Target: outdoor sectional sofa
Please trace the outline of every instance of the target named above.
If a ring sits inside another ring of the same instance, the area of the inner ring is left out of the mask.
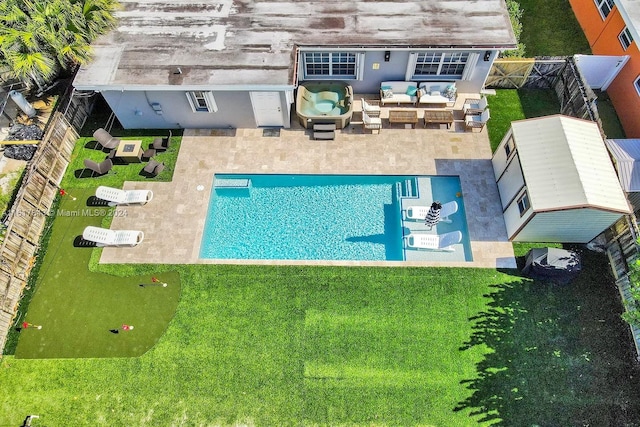
[[[417,82],[407,81],[386,81],[381,83],[380,90],[380,95],[381,105],[390,104],[415,104],[418,100],[417,94],[418,84]]]
[[[444,107],[454,105],[456,96],[456,89],[455,82],[435,82],[393,81],[383,81],[380,87],[380,99],[381,105],[392,104],[412,104],[416,105],[423,104],[440,104]]]

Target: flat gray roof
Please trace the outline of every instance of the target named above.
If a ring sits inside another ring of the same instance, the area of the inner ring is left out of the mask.
[[[119,21],[116,29],[93,43],[94,60],[79,71],[74,83],[77,89],[90,89],[101,86],[216,85],[291,85],[294,79],[295,46],[368,47],[455,47],[510,48],[515,47],[515,39],[504,0],[448,0],[402,1],[330,0],[311,1],[211,0],[196,2],[189,0],[121,0],[122,10],[117,13]],[[178,66],[183,74],[173,74]]]

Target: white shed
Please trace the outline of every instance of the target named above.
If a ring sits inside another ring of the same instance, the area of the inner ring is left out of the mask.
[[[636,212],[640,210],[640,139],[606,139],[605,143],[613,159],[623,191],[626,193],[627,198]]]
[[[584,243],[589,242],[625,214],[630,213],[630,209],[596,123],[580,119],[559,115],[515,121],[494,154],[492,160],[495,177],[501,197],[504,218],[509,239],[513,241],[542,242]]]

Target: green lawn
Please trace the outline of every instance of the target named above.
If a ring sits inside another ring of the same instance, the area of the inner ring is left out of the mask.
[[[568,0],[517,0],[523,12],[521,21],[523,29],[520,42],[525,45],[525,53],[526,57],[543,56],[562,56],[578,54],[590,54],[591,50],[582,30],[577,21]]]
[[[164,163],[166,167],[157,177],[149,178],[142,174],[142,168],[148,163],[114,163],[114,167],[109,173],[102,176],[91,176],[91,171],[84,169],[84,159],[90,159],[101,163],[106,157],[109,150],[102,150],[93,137],[84,137],[80,138],[74,149],[67,173],[61,183],[61,188],[90,188],[94,189],[99,185],[113,186],[121,189],[123,181],[170,181],[172,176],[181,140],[181,136],[173,136],[168,150],[159,152],[153,158],[158,161]],[[141,140],[143,149],[147,149],[149,145],[157,137],[166,135],[169,131],[159,130],[150,135],[138,134],[122,136],[122,139]],[[116,132],[112,134],[119,137],[123,132]]]
[[[0,425],[18,425],[26,414],[39,414],[41,425],[239,425],[432,425],[443,426],[488,425],[500,419],[503,425],[617,425],[639,419],[639,403],[635,398],[639,376],[631,354],[626,325],[619,318],[621,307],[603,256],[586,255],[587,275],[570,286],[554,286],[487,269],[205,266],[178,266],[183,285],[176,316],[155,347],[139,358],[32,360],[4,357],[0,365]],[[106,269],[119,271],[118,265]]]
[[[66,195],[55,211],[59,218],[54,222],[47,250],[41,265],[35,286],[38,290],[31,301],[27,315],[23,320],[42,327],[41,331],[31,327],[21,330],[15,357],[31,358],[139,356],[153,346],[164,332],[176,309],[180,292],[180,281],[177,273],[139,274],[134,276],[120,277],[98,272],[90,273],[88,269],[92,247],[74,247],[86,225],[100,226],[114,212],[114,208],[89,206],[87,202],[93,194],[93,189],[72,189],[68,191],[77,201]],[[135,325],[131,332],[119,330],[122,324]],[[160,281],[154,284],[152,277]],[[160,283],[168,283],[166,288]]]

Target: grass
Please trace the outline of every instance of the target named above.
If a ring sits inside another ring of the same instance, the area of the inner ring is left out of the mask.
[[[31,301],[25,321],[42,326],[42,331],[31,328],[22,330],[15,354],[22,358],[105,357],[139,356],[153,346],[164,332],[175,311],[180,293],[180,281],[177,273],[166,272],[152,275],[162,282],[169,284],[166,288],[152,283],[150,274],[120,277],[98,272],[90,273],[88,269],[92,248],[75,246],[86,225],[100,226],[103,219],[113,213],[113,208],[88,207],[85,201],[93,195],[92,189],[74,189],[70,191],[78,200],[65,197],[59,205],[55,214],[61,218],[54,222],[48,246],[38,274],[38,279],[34,285],[38,290]],[[119,329],[122,324],[135,325],[134,331],[116,334],[109,331]]]
[[[33,360],[5,357],[0,364],[0,424],[17,425],[27,413],[41,414],[41,425],[257,425],[488,425],[499,420],[502,425],[577,425],[610,425],[638,419],[640,403],[634,399],[639,377],[630,353],[628,331],[618,316],[622,309],[603,257],[586,253],[588,273],[570,286],[555,286],[488,269],[451,269],[241,266],[176,266],[184,285],[176,315],[155,348],[138,358]],[[120,266],[108,266],[105,270],[120,271]]]
[[[521,19],[522,27],[521,41],[525,46],[525,57],[544,56],[564,56],[582,53],[591,54],[591,49],[581,28],[577,21],[568,1],[548,0],[517,0],[524,14]]]
[[[181,136],[173,136],[167,151],[158,152],[154,159],[165,164],[165,169],[154,178],[148,178],[141,173],[146,163],[114,164],[113,169],[108,173],[102,176],[91,176],[91,172],[84,169],[84,159],[89,159],[99,162],[104,160],[109,150],[101,150],[92,137],[84,137],[80,138],[74,149],[68,169],[72,173],[67,173],[61,183],[61,188],[95,188],[99,185],[113,186],[120,188],[124,181],[170,181],[172,176],[179,149]],[[167,131],[155,131],[153,136],[144,136],[136,135],[123,137],[121,139],[142,140],[142,147],[146,149],[156,136],[166,136]],[[117,132],[112,133],[116,136]]]
[[[600,118],[602,122],[602,127],[605,134],[609,139],[624,139],[626,136],[616,112],[611,101],[606,92],[596,92],[598,97],[597,102],[597,107]]]

